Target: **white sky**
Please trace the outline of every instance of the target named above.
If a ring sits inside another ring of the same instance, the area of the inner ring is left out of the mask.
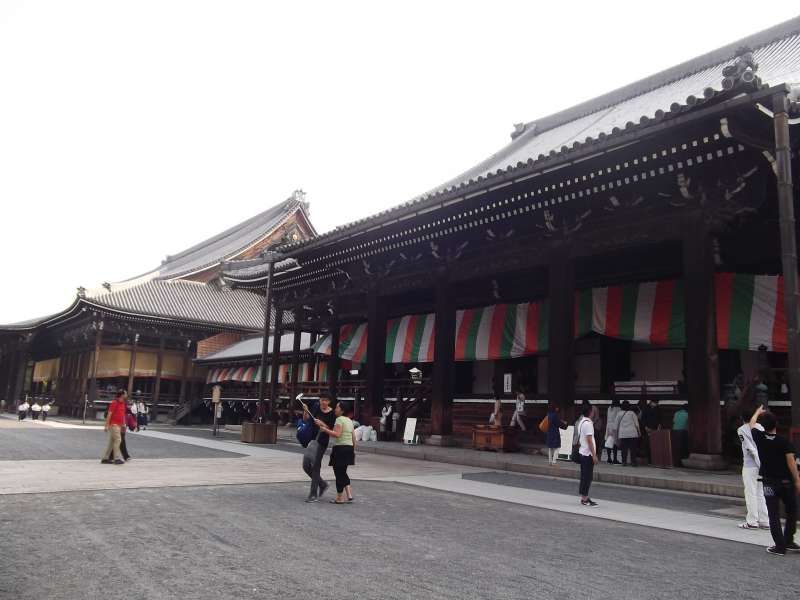
[[[0,0],[0,251],[4,261],[0,324],[60,311],[72,301],[77,287],[130,278],[157,266],[162,259],[264,210],[302,187],[312,204],[312,219],[320,232],[400,203],[458,174],[506,144],[514,122],[535,120],[795,16],[794,2],[770,3],[768,10],[737,10],[735,2],[673,0],[669,2],[399,2],[249,2],[228,0],[30,1]]]

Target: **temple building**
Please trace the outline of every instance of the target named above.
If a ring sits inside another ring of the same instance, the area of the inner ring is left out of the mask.
[[[319,235],[283,245],[267,259],[227,263],[223,277],[231,287],[266,293],[278,314],[293,316],[278,320],[278,330],[312,333],[317,358],[276,351],[271,365],[314,363],[312,381],[271,379],[270,399],[305,389],[355,399],[361,421],[375,421],[385,400],[412,398],[419,402],[420,427],[430,443],[448,443],[488,417],[493,395],[510,401],[518,391],[526,394],[529,418],[539,419],[549,401],[571,416],[575,405],[587,400],[604,405],[620,395],[640,402],[647,397],[661,398],[665,422],[671,408],[688,401],[692,466],[718,467],[732,416],[728,394],[738,375],[763,378],[772,406],[786,423],[800,424],[800,404],[790,402],[799,391],[797,349],[797,295],[794,211],[800,137],[800,19],[795,19],[555,114],[514,126],[510,143],[459,176],[401,205]]]
[[[194,360],[216,352],[264,329],[265,317],[263,298],[248,291],[231,289],[220,277],[224,261],[250,259],[270,245],[300,241],[316,235],[302,191],[256,216],[163,261],[161,265],[140,276],[116,283],[106,283],[94,290],[79,288],[74,303],[59,313],[24,322],[0,326],[0,397],[11,407],[27,395],[54,402],[62,413],[81,415],[86,408],[100,411],[115,388],[125,387],[135,397],[151,405],[152,416],[165,413],[176,419],[185,415],[201,400],[208,369]]]

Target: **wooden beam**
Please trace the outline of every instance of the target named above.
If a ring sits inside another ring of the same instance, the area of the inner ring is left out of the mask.
[[[340,340],[340,327],[337,321],[331,324],[331,354],[328,361],[328,389],[331,405],[336,404],[338,393],[338,387],[340,364],[339,350]]]
[[[381,300],[376,290],[371,290],[367,297],[368,337],[367,342],[367,384],[366,395],[360,407],[360,413],[357,417],[359,421],[370,425],[370,418],[375,415],[377,408],[383,405],[384,399],[384,380],[386,345],[386,310],[387,302]]]
[[[295,401],[292,399],[297,395],[298,391],[299,370],[300,360],[300,352],[302,337],[302,331],[297,328],[294,332],[292,353],[291,360],[290,393],[290,403]]]
[[[183,358],[182,370],[179,394],[179,404],[182,404],[186,402],[188,374],[191,366],[193,344],[191,340],[187,340]]]
[[[134,341],[131,353],[128,376],[127,389],[130,398],[133,394],[136,363],[138,343],[140,336],[137,332],[134,337]]]
[[[442,443],[442,438],[452,435],[452,409],[455,372],[455,329],[456,307],[451,285],[445,275],[440,273],[436,283],[435,292],[435,319],[436,335],[434,345],[434,359],[432,379],[431,432],[433,436],[438,436],[438,443]]]
[[[548,297],[549,317],[548,389],[548,395],[550,402],[561,408],[561,413],[568,422],[572,421],[574,413],[575,389],[574,324],[575,264],[569,247],[564,247],[560,252],[553,254],[549,267],[549,293]]]
[[[283,308],[276,306],[275,315],[275,324],[273,334],[273,339],[270,368],[271,370],[270,393],[270,414],[274,414],[279,393],[279,384],[278,380],[280,363],[280,344],[283,331]]]
[[[97,398],[97,372],[103,337],[104,321],[100,320],[98,324],[95,337],[94,353],[92,357],[90,382],[89,387],[89,401],[93,403]]]
[[[158,404],[160,397],[160,391],[163,367],[163,359],[166,341],[164,337],[161,337],[159,341],[159,346],[157,354],[156,369],[156,374],[152,398],[152,407],[150,413],[150,421],[157,421]]]

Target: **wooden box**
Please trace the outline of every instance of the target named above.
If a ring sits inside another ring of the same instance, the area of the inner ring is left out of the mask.
[[[244,422],[242,425],[240,440],[245,443],[268,444],[275,444],[277,441],[277,426],[273,423],[260,423]]]
[[[517,450],[516,439],[517,429],[510,427],[500,427],[492,425],[477,425],[473,428],[472,435],[473,448],[477,450],[488,450],[509,452]]]

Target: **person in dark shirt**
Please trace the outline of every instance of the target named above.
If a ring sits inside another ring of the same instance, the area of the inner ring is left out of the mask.
[[[329,435],[323,431],[319,431],[316,437],[317,447],[315,458],[310,474],[311,480],[311,485],[309,495],[305,502],[317,502],[328,488],[328,484],[323,480],[320,473],[322,460],[329,443]],[[303,419],[310,418],[321,421],[330,429],[334,428],[336,417],[334,411],[330,407],[330,398],[322,396],[319,401],[319,407],[313,410],[313,415],[304,410]]]
[[[754,413],[749,423],[753,439],[757,447],[761,465],[759,473],[763,481],[764,496],[766,501],[771,532],[775,545],[766,549],[768,553],[784,556],[787,551],[800,552],[800,547],[794,541],[797,517],[797,496],[800,492],[800,479],[795,458],[795,449],[789,440],[776,434],[777,421],[774,414],[767,412],[761,404]],[[782,501],[786,515],[785,528],[781,530],[780,513],[780,505]],[[755,427],[757,422],[763,427],[764,432]]]

